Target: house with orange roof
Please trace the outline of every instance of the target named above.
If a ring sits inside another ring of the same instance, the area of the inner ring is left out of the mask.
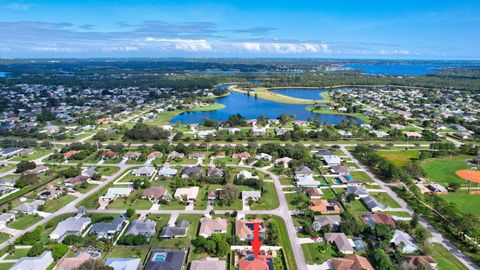
[[[332,264],[334,270],[374,270],[373,266],[370,263],[367,258],[364,257],[359,255],[353,255],[343,258],[335,258],[331,260],[331,264]]]
[[[322,214],[339,214],[341,211],[339,204],[335,200],[327,199],[314,199],[310,201],[310,205],[309,208],[310,209],[315,212],[319,212]]]
[[[247,152],[242,152],[238,153],[234,153],[232,156],[232,158],[246,159],[250,158],[251,155]]]
[[[240,259],[239,264],[239,269],[242,270],[268,270],[270,269],[269,264],[273,264],[271,258],[268,257],[264,255],[260,255],[256,258],[252,260],[245,259],[247,258]],[[273,265],[272,265],[272,269],[273,269]]]
[[[71,150],[65,153],[64,154],[64,158],[66,159],[70,159],[75,155],[81,152],[81,150]]]

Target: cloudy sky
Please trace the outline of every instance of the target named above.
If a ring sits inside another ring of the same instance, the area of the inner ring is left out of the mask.
[[[236,1],[134,0],[111,1],[107,0],[83,0],[79,1],[41,0],[10,1],[0,0],[0,57],[28,58],[33,57],[310,57],[333,58],[387,58],[410,59],[480,59],[480,1],[431,1],[427,0],[379,1],[338,0],[334,1],[313,0],[309,1],[297,0],[293,1],[247,0]]]

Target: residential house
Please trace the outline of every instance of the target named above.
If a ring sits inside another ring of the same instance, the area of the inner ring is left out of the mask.
[[[149,159],[154,159],[161,158],[163,156],[162,152],[158,151],[154,151],[150,153],[149,153],[147,157]]]
[[[55,270],[74,270],[76,269],[86,261],[93,258],[92,257],[88,252],[82,252],[78,253],[75,257],[63,257],[58,263],[55,268]]]
[[[241,130],[238,128],[228,128],[228,133],[231,135],[233,135],[240,132]]]
[[[366,196],[361,198],[366,207],[372,212],[383,211],[387,209],[387,207],[383,204],[377,201],[374,197],[370,196]]]
[[[276,159],[274,162],[275,165],[279,164],[283,164],[284,169],[285,168],[288,168],[288,166],[290,162],[292,159],[288,157],[281,157],[283,158]]]
[[[207,198],[209,201],[213,201],[217,199],[220,199],[221,201],[223,194],[223,190],[221,189],[218,189],[214,190],[209,190],[207,193]]]
[[[173,226],[167,225],[163,227],[159,235],[160,238],[165,239],[171,239],[179,237],[185,237],[187,233],[189,225],[190,225],[189,221],[185,220],[181,220],[183,221],[179,221]]]
[[[301,166],[295,170],[295,174],[297,177],[312,176],[313,176],[313,171],[309,168],[306,166]]]
[[[321,216],[314,216],[314,221],[313,223],[317,225],[321,228],[325,226],[330,226],[331,230],[336,231],[338,230],[342,219],[339,215],[323,215]]]
[[[339,251],[344,254],[353,254],[354,250],[349,240],[345,234],[343,233],[325,233],[324,237],[325,241],[326,242],[330,243],[334,243]]]
[[[199,192],[199,187],[187,187],[185,188],[177,188],[176,192],[175,192],[174,196],[176,199],[185,201],[190,202],[195,202]]]
[[[241,153],[236,153],[232,154],[232,158],[245,159],[249,159],[250,157],[250,153],[246,152],[239,152]]]
[[[181,159],[185,157],[185,154],[184,153],[180,153],[175,151],[171,151],[173,152],[169,153],[168,158],[171,159]]]
[[[62,194],[64,191],[64,189],[60,187],[56,186],[52,186],[46,190],[42,191],[36,195],[40,198],[44,200],[52,200],[57,198],[62,195]]]
[[[326,165],[331,166],[336,166],[341,165],[341,158],[335,155],[332,155],[328,156],[324,156],[323,159],[326,164]]]
[[[39,206],[44,204],[44,201],[42,200],[36,200],[32,202],[27,202],[20,205],[14,208],[13,207],[13,212],[16,213],[22,213],[28,215],[37,213],[38,209]]]
[[[261,154],[257,154],[255,158],[258,160],[271,161],[272,161],[273,157],[271,155],[264,153],[259,153]]]
[[[209,218],[203,218],[201,222],[201,223],[199,231],[199,236],[202,236],[206,238],[210,237],[212,234],[217,233],[222,233],[222,234],[227,232],[228,220],[220,218],[213,219]]]
[[[117,233],[119,233],[122,228],[125,218],[121,216],[114,219],[113,221],[109,222],[102,222],[93,224],[90,230],[90,233],[97,236],[97,238],[110,239],[114,237]]]
[[[157,202],[161,199],[166,195],[167,191],[168,190],[163,187],[160,186],[154,187],[147,188],[143,190],[141,198],[143,199],[147,199],[153,202]]]
[[[324,214],[339,214],[341,211],[339,204],[335,200],[327,199],[315,199],[310,201],[310,205],[309,207],[312,211],[317,212]]]
[[[403,132],[406,137],[409,138],[421,138],[422,136],[422,134],[418,132],[406,131],[407,132]]]
[[[197,135],[198,138],[205,138],[207,137],[216,135],[217,131],[215,130],[202,130],[198,132]]]
[[[72,187],[76,185],[81,183],[86,182],[90,179],[90,177],[85,175],[80,175],[73,178],[71,178],[66,181],[65,180],[65,185],[69,187]]]
[[[246,170],[241,170],[236,176],[237,179],[259,179],[259,177],[257,176],[255,176],[250,172]]]
[[[6,157],[10,157],[18,155],[23,149],[22,148],[12,147],[6,147],[8,148],[1,149],[0,152],[0,157],[2,158]]]
[[[390,244],[396,247],[397,248],[399,248],[401,253],[414,253],[420,249],[413,243],[413,238],[408,234],[404,232],[399,230],[395,230],[394,234],[391,240],[390,239]]]
[[[110,150],[108,150],[104,152],[102,156],[104,160],[105,159],[113,159],[118,157],[118,153],[114,151]]]
[[[334,154],[331,151],[322,149],[323,150],[319,150],[314,154],[318,157],[322,157],[322,158],[326,156],[331,156]]]
[[[128,197],[133,190],[132,188],[128,187],[124,187],[120,188],[116,187],[112,187],[108,189],[106,194],[98,199],[108,201],[113,201],[118,197]]]
[[[143,235],[148,239],[149,239],[155,234],[156,222],[152,220],[148,219],[140,220],[134,220],[129,227],[125,235]]]
[[[275,132],[277,136],[281,136],[285,135],[288,131],[287,129],[283,128],[277,128],[276,127]]]
[[[68,218],[58,223],[55,229],[49,235],[50,239],[57,240],[60,242],[63,241],[64,237],[72,234],[76,235],[80,235],[89,225],[91,223],[91,219],[88,217],[84,217],[77,215],[78,216]]]
[[[381,138],[385,138],[389,136],[390,135],[386,132],[385,131],[373,130],[372,132],[376,137]]]
[[[426,186],[431,193],[440,194],[447,194],[448,192],[448,190],[444,187],[441,185],[437,183],[430,183],[426,185]]]
[[[222,177],[224,174],[223,170],[222,170],[218,168],[213,167],[209,167],[207,170],[207,176],[210,177]]]
[[[38,175],[44,172],[48,171],[49,168],[45,166],[41,165],[39,166],[38,166],[33,169],[28,170],[23,173],[27,174],[31,174]]]
[[[267,134],[267,130],[266,127],[259,127],[256,126],[252,127],[251,131],[254,137],[255,136],[265,136]]]
[[[226,261],[215,259],[216,260],[210,259],[206,259],[208,260],[193,260],[191,263],[190,270],[223,270],[227,269],[226,266]]]
[[[115,270],[137,270],[140,265],[141,261],[141,259],[135,258],[107,258],[105,262],[105,265],[111,267]]]
[[[235,231],[236,235],[241,241],[252,240],[254,236],[253,233],[254,227],[254,223],[258,223],[259,225],[259,237],[262,238],[265,232],[265,229],[263,221],[259,220],[252,220],[250,221],[242,219],[238,220],[238,218],[235,222]]]
[[[315,199],[320,199],[323,195],[323,193],[321,189],[317,187],[310,187],[305,190],[306,195],[310,197],[308,198]]]
[[[369,225],[370,227],[374,227],[376,223],[377,224],[387,224],[393,226],[395,226],[395,222],[391,215],[379,213],[375,213],[371,214],[365,215],[361,217],[361,221],[365,224]]]
[[[202,168],[200,167],[186,167],[182,170],[181,177],[184,178],[197,178],[201,176],[202,172]]]
[[[66,151],[68,152],[64,153],[64,158],[68,160],[72,158],[75,155],[80,153],[82,151],[80,150],[69,150],[71,151]]]
[[[11,267],[10,266],[10,270],[46,270],[54,261],[51,251],[44,251],[40,256],[34,257],[24,257],[20,259]]]
[[[239,270],[269,270],[271,269],[269,265],[272,265],[272,258],[265,255],[258,255],[257,257],[252,260],[245,258],[240,259],[240,260],[238,264]]]
[[[152,254],[152,258],[148,261],[144,269],[145,270],[180,270],[184,269],[183,267],[183,263],[185,259],[185,252],[181,251],[175,251],[169,250],[162,249],[158,250],[153,250]],[[159,260],[154,257],[159,255],[165,259]],[[208,270],[213,270],[212,268]]]
[[[362,256],[358,255],[353,255],[343,258],[335,258],[331,259],[331,263],[333,267],[333,270],[375,270],[368,260],[368,259]]]
[[[224,153],[222,152],[218,152],[220,153],[214,153],[211,155],[210,156],[210,157],[212,160],[218,158],[224,158],[226,157]]]
[[[417,269],[422,268],[420,269],[425,269],[424,266],[428,265],[432,269],[437,269],[437,264],[433,257],[429,256],[405,256],[403,257],[408,266],[408,269]]]
[[[205,159],[205,154],[201,153],[192,153],[188,155],[188,158],[191,159],[196,159],[198,160],[203,159],[201,160]]]
[[[172,177],[176,175],[177,174],[177,170],[166,166],[163,166],[159,171],[159,175],[165,177]]]
[[[154,167],[150,166],[145,166],[138,169],[132,171],[135,176],[147,176],[149,177],[153,175],[156,171],[156,169]]]
[[[261,191],[242,191],[242,199],[245,200],[250,200],[257,201],[261,199]]]
[[[137,160],[141,155],[141,153],[140,152],[136,152],[130,151],[126,153],[125,152],[124,158],[131,160]]]
[[[300,187],[316,188],[320,186],[320,181],[315,180],[312,175],[306,175],[304,176],[296,176],[296,185]]]
[[[330,169],[331,173],[341,175],[348,175],[350,173],[350,169],[348,167],[340,165],[334,165],[336,166],[331,166]]]
[[[345,193],[347,196],[351,194],[355,196],[355,199],[358,199],[363,198],[369,196],[369,194],[366,188],[362,186],[347,186],[345,192]]]
[[[11,222],[15,220],[15,215],[10,213],[4,213],[0,214],[0,229],[2,229],[6,227],[7,223]]]

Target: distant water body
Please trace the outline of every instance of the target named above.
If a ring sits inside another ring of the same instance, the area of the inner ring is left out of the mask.
[[[6,77],[7,73],[8,72],[4,72],[0,71],[0,77]]]
[[[308,118],[317,118],[321,121],[330,124],[337,124],[346,119],[352,119],[362,124],[361,120],[350,116],[330,114],[318,114],[305,110],[306,105],[280,103],[262,99],[235,92],[231,92],[228,96],[216,99],[218,103],[225,105],[225,108],[219,110],[203,112],[186,112],[178,115],[169,122],[174,123],[180,122],[186,124],[203,123],[204,119],[207,118],[215,120],[227,120],[230,115],[239,113],[247,119],[256,119],[259,115],[263,115],[267,118],[275,119],[282,114],[296,114],[296,120],[308,120]],[[316,99],[321,99],[321,97]]]
[[[374,75],[378,75],[419,76],[424,75],[429,73],[440,72],[439,68],[453,67],[462,66],[471,66],[471,64],[466,63],[450,62],[452,63],[445,62],[447,63],[393,63],[359,64],[348,64],[344,65],[355,70],[360,70],[367,74]]]

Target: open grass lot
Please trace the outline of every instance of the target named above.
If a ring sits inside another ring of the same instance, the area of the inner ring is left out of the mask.
[[[127,247],[119,246],[114,246],[110,251],[106,257],[109,258],[140,258],[143,264],[147,258],[148,249],[146,248],[125,246]]]
[[[410,161],[418,159],[420,153],[419,151],[411,150],[401,150],[399,151],[378,151],[379,155],[385,158],[393,163],[398,166],[406,166]]]
[[[98,198],[106,193],[109,187],[112,187],[109,185],[107,185],[93,194],[81,201],[81,202],[77,204],[77,207],[83,206],[84,207],[87,209],[96,209],[98,206]]]
[[[400,211],[386,211],[383,213],[388,214],[392,216],[405,217],[411,217],[411,216],[408,212]]]
[[[7,255],[5,259],[11,260],[9,259],[19,259],[23,257],[27,257],[27,254],[29,250],[29,248],[16,248],[14,253],[9,255]]]
[[[6,241],[12,237],[10,235],[6,233],[0,232],[0,243],[2,243]]]
[[[83,187],[80,185],[79,184],[76,188],[76,192],[77,190],[78,192],[83,194],[89,191],[98,185],[94,184],[90,184],[89,182],[87,185]]]
[[[153,246],[160,246],[160,242],[164,241],[158,238],[159,233],[162,229],[168,222],[170,218],[170,215],[166,215],[152,214],[150,215],[148,215],[148,219],[154,220],[156,223],[156,230],[155,234],[150,240],[150,244]]]
[[[399,208],[400,206],[398,203],[385,192],[372,192],[369,194],[378,200],[378,201],[382,203],[386,206],[390,208]]]
[[[141,196],[142,190],[134,190],[128,197],[124,198],[117,198],[107,206],[108,209],[121,209],[125,210],[129,208],[131,208],[139,210],[147,210],[151,208],[152,204],[149,200],[141,199],[139,198],[140,194]]]
[[[325,199],[335,199],[336,197],[336,196],[332,189],[328,188],[329,189],[321,189],[323,193],[323,194],[322,198]]]
[[[316,243],[311,243],[307,244],[303,244],[301,245],[307,264],[321,264],[330,259],[333,258],[337,257],[337,255],[335,251],[330,244]]]
[[[361,171],[351,171],[350,174],[353,178],[361,181],[367,183],[372,183],[374,182],[365,172]]]
[[[43,219],[43,218],[37,215],[26,215],[22,217],[17,219],[14,221],[8,224],[8,227],[15,229],[22,230],[27,228],[34,224]]]
[[[264,186],[262,196],[261,203],[257,204],[253,204],[251,207],[251,210],[269,210],[277,208],[279,205],[278,197],[273,183],[264,183]]]
[[[7,165],[0,167],[0,173],[7,172],[15,168],[16,166],[13,164],[7,164]]]
[[[451,192],[447,194],[443,195],[438,195],[440,196],[449,202],[451,202],[457,205],[460,210],[464,212],[469,212],[474,214],[479,217],[480,217],[480,203],[479,205],[480,199],[480,194],[467,194],[465,190],[460,190],[456,192]]]
[[[45,202],[43,211],[47,212],[52,213],[60,209],[69,203],[75,200],[78,197],[76,197],[72,195],[65,195],[67,196],[62,196],[56,199],[50,200],[48,200]]]
[[[15,263],[0,263],[0,270],[7,270],[11,268],[14,264]]]
[[[198,231],[200,223],[200,219],[202,218],[202,215],[184,214],[180,214],[182,215],[179,215],[176,221],[178,222],[184,220],[190,221],[190,225],[186,236],[187,237],[175,238],[171,240],[163,240],[159,241],[159,246],[164,247],[182,246],[186,247],[190,246],[191,240],[196,238]]]
[[[48,154],[52,152],[52,150],[42,149],[38,150],[34,150],[34,152],[28,155],[24,156],[18,156],[11,159],[11,161],[24,161],[22,160],[31,161],[37,159]]]
[[[119,171],[119,167],[113,166],[99,166],[98,168],[98,172],[103,176],[110,176]]]
[[[444,158],[429,159],[422,162],[421,166],[425,171],[429,180],[432,181],[443,184],[447,184],[450,182],[457,182],[463,184],[465,181],[458,177],[455,173],[457,170],[468,169],[471,167],[465,162],[470,158],[464,155],[459,155],[459,156]]]
[[[431,249],[431,255],[435,260],[437,263],[437,269],[440,270],[467,270],[468,268],[466,267],[456,258],[446,249],[440,244],[438,243],[433,243]]]
[[[369,212],[368,210],[360,200],[353,200],[353,201],[345,203],[346,207],[348,208],[350,212]]]
[[[207,191],[205,187],[201,187],[199,190],[198,196],[194,206],[195,211],[196,210],[205,210],[207,206],[208,202],[207,195]]]

